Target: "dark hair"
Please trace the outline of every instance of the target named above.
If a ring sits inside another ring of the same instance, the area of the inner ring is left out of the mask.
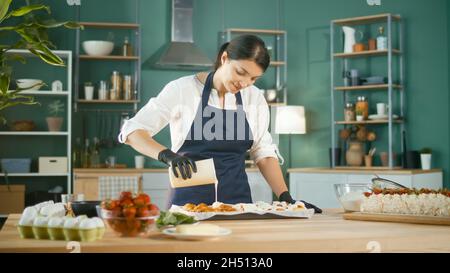
[[[221,58],[222,54],[226,51],[230,60],[253,60],[264,72],[270,64],[270,57],[266,48],[264,41],[258,37],[254,35],[241,35],[222,45],[217,56],[215,64],[214,70],[217,70],[221,65]]]

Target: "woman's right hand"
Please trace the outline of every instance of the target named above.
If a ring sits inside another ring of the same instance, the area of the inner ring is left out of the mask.
[[[180,177],[177,171],[177,167],[183,179],[185,180],[192,177],[192,171],[197,172],[195,161],[190,158],[185,156],[179,155],[175,153],[169,149],[165,149],[158,154],[158,160],[166,164],[171,167],[176,178]]]

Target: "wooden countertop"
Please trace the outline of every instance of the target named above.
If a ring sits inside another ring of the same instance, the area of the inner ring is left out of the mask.
[[[226,237],[211,241],[188,241],[176,240],[156,232],[147,238],[118,238],[108,229],[103,240],[87,243],[81,242],[81,252],[162,252],[166,253],[207,252],[223,253],[238,252],[270,253],[281,252],[369,252],[373,246],[383,252],[450,252],[450,228],[446,226],[372,222],[343,220],[341,210],[325,210],[324,215],[315,215],[310,219],[299,219],[212,221],[211,222],[232,230],[232,234]],[[15,226],[20,216],[16,214],[9,217],[0,233],[0,252],[71,252],[66,248],[67,242],[61,241],[26,239],[21,239]]]
[[[378,168],[373,168],[369,169],[363,168],[352,168],[348,167],[340,168],[335,168],[318,167],[314,168],[295,168],[287,169],[288,173],[341,173],[364,174],[375,174],[382,175],[380,174],[405,175],[423,174],[434,173],[438,173],[442,172],[442,169],[421,170],[422,169],[400,169]]]

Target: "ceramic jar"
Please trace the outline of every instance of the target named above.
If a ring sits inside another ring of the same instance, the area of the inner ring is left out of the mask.
[[[347,151],[346,152],[346,157],[347,165],[352,166],[361,166],[363,162],[363,159],[365,154],[363,148],[363,144],[362,142],[352,141],[354,142],[349,142],[349,146]]]

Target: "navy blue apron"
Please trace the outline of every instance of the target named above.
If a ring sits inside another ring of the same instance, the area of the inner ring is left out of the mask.
[[[189,157],[196,161],[206,159],[213,158],[214,162],[216,175],[218,180],[217,201],[230,204],[241,203],[252,203],[251,194],[247,176],[245,170],[245,157],[246,153],[251,147],[253,143],[253,137],[243,109],[242,99],[240,92],[235,94],[237,107],[237,110],[228,110],[216,108],[208,105],[209,99],[213,85],[213,78],[214,74],[212,71],[207,77],[202,94],[202,100],[185,141],[177,153]],[[189,187],[176,188],[171,190],[171,201],[169,205],[183,205],[187,203],[192,203],[197,204],[201,203],[212,204],[215,200],[215,186],[211,184]]]

